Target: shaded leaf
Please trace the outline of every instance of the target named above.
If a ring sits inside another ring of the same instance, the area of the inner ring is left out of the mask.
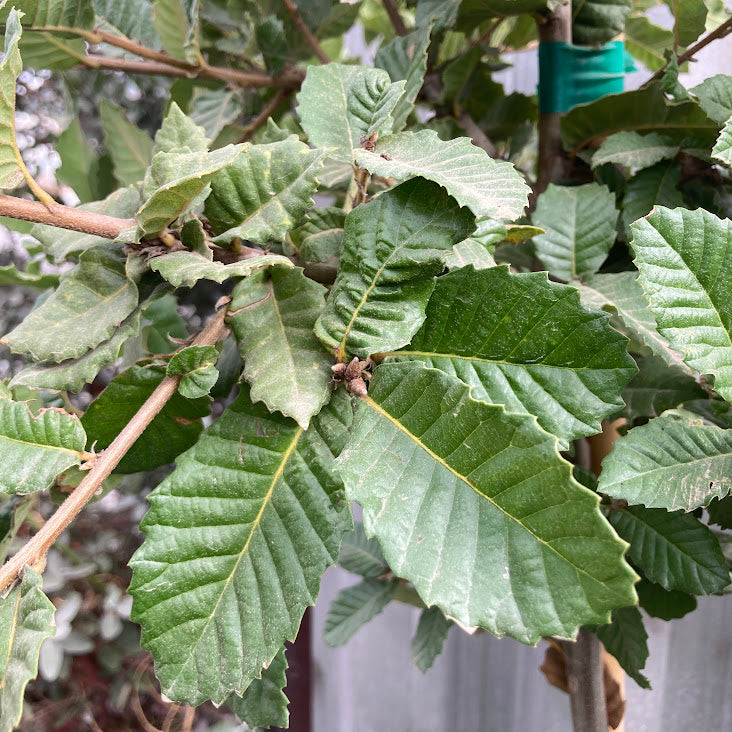
[[[424,130],[417,132],[404,132],[388,136],[377,141],[374,153],[363,149],[355,151],[355,159],[357,164],[378,175],[403,180],[418,176],[434,181],[442,186],[463,206],[469,207],[475,215],[512,220],[521,216],[527,203],[529,188],[511,163],[490,158],[482,149],[475,146],[469,138],[463,137],[448,141],[442,141],[434,130]]]
[[[362,524],[357,522],[354,527],[354,531],[344,535],[339,555],[338,564],[345,569],[366,578],[377,578],[389,571],[377,540],[366,536]]]
[[[143,627],[142,644],[153,653],[163,692],[170,698],[197,704],[208,698],[221,704],[232,691],[242,694],[288,639],[294,639],[306,606],[314,603],[323,571],[336,560],[342,534],[351,523],[349,507],[341,496],[342,487],[330,466],[346,440],[352,412],[346,396],[339,391],[314,420],[314,428],[304,432],[295,422],[250,402],[244,385],[238,398],[178,461],[176,471],[150,494],[151,508],[142,524],[147,539],[131,560],[134,572],[130,591],[134,598],[133,619]]]
[[[29,355],[35,360],[49,360],[57,362],[79,357],[111,337],[120,323],[133,312],[138,302],[138,292],[136,284],[127,278],[124,262],[114,249],[98,247],[82,253],[79,265],[62,277],[58,289],[26,317],[24,321],[1,340],[13,351]]]
[[[452,270],[458,269],[472,265],[477,270],[495,267],[496,263],[492,256],[485,247],[473,238],[468,238],[454,246],[451,253],[446,258],[445,263],[448,269]]]
[[[676,590],[670,591],[665,589],[659,585],[644,578],[636,585],[640,605],[650,616],[668,620],[679,618],[696,609],[697,601],[694,596]]]
[[[648,637],[643,624],[642,616],[636,607],[628,607],[614,610],[612,614],[612,624],[595,627],[594,631],[610,654],[616,658],[625,672],[642,688],[647,689],[651,688],[650,682],[641,672],[645,666],[649,655],[647,643]]]
[[[598,45],[608,42],[623,31],[627,17],[633,6],[632,0],[572,0],[572,36],[573,42],[579,45]]]
[[[57,169],[55,174],[58,181],[70,186],[79,198],[82,203],[95,201],[98,197],[96,193],[95,179],[98,173],[98,156],[86,141],[85,136],[78,119],[74,119],[70,124],[61,134],[56,145],[56,150],[61,160],[61,166]]]
[[[708,116],[721,127],[732,115],[732,77],[726,74],[719,74],[706,79],[700,84],[690,90],[697,98],[701,106]]]
[[[625,46],[632,57],[639,61],[651,71],[657,71],[663,68],[667,62],[665,52],[673,46],[674,36],[672,31],[654,24],[644,15],[637,15],[627,19],[625,26]]]
[[[531,416],[507,413],[502,406],[471,400],[467,386],[441,372],[414,364],[388,364],[377,367],[367,396],[359,401],[352,437],[337,462],[350,499],[362,504],[365,530],[377,538],[394,573],[412,583],[426,605],[437,605],[444,613],[466,627],[482,626],[498,635],[507,634],[526,643],[535,643],[542,635],[555,634],[570,638],[584,622],[608,622],[610,609],[635,602],[634,575],[622,558],[624,544],[618,540],[598,510],[598,497],[572,480],[571,465],[558,456],[556,439],[539,428]],[[554,595],[555,587],[562,586],[561,600]]]
[[[288,232],[298,224],[313,204],[312,196],[318,188],[318,175],[327,152],[320,150],[312,150],[293,135],[283,141],[262,145],[245,144],[240,155],[213,179],[211,195],[206,199],[205,212],[215,232],[220,233],[213,241],[228,242],[236,237],[263,244],[274,241],[282,242]]]
[[[177,251],[153,259],[150,263],[150,268],[158,273],[166,280],[175,287],[192,287],[199,279],[206,279],[221,283],[225,280],[232,277],[245,277],[262,268],[279,264],[292,267],[290,260],[280,255],[264,254],[246,259],[226,265],[220,262],[211,260],[199,253],[188,251]]]
[[[608,137],[593,154],[591,162],[593,169],[605,164],[612,163],[624,166],[633,174],[662,160],[675,157],[680,149],[679,145],[674,145],[669,138],[658,133],[640,134],[634,131],[627,131],[617,133]]]
[[[114,472],[126,474],[150,470],[172,462],[183,451],[194,445],[202,430],[201,418],[209,414],[209,402],[208,398],[188,399],[176,392],[121,460]],[[115,377],[106,388],[88,408],[82,418],[82,424],[86,432],[89,446],[94,446],[97,451],[107,447],[136,413],[166,375],[165,366],[152,365],[146,367],[134,366]]]
[[[551,274],[560,279],[567,280],[592,274],[600,268],[615,241],[615,227],[617,219],[614,194],[605,187],[595,183],[571,187],[551,185],[537,198],[536,209],[532,217],[532,222],[547,232],[533,238],[536,253]]]
[[[703,0],[665,0],[674,18],[673,34],[675,47],[686,47],[693,43],[705,30],[705,26],[707,14],[707,8]]]
[[[332,262],[338,259],[343,244],[345,233],[344,229],[346,213],[340,208],[336,207],[314,208],[307,214],[305,222],[291,233],[292,241],[298,249],[301,258],[307,262]]]
[[[333,160],[351,164],[354,152],[372,133],[389,133],[393,122],[391,114],[405,90],[405,81],[391,83],[387,72],[380,69],[331,63],[323,66],[310,66],[300,91],[297,96],[299,117],[312,145],[322,148],[336,148],[330,154]]]
[[[732,488],[732,430],[723,430],[718,427],[690,422],[681,422],[669,417],[660,417],[633,429],[614,443],[612,450],[604,460],[599,486],[600,491],[616,498],[622,498],[633,504],[642,504],[650,508],[664,508],[671,511],[681,509],[688,512],[698,507],[707,505],[712,498],[725,496]]]
[[[0,402],[0,461],[3,467],[0,473],[0,490],[4,493],[29,493],[46,489],[57,475],[73,465],[78,465],[86,456],[84,452],[86,435],[78,419],[59,409],[43,409],[34,417],[26,403],[2,398]]]
[[[331,605],[325,620],[324,638],[326,643],[332,647],[336,647],[344,644],[365,624],[381,613],[393,598],[398,584],[398,579],[391,580],[365,579],[358,584],[341,590]]]
[[[252,729],[260,727],[268,728],[273,727],[287,728],[289,724],[289,714],[288,707],[289,701],[284,692],[287,683],[286,672],[288,667],[284,648],[277,653],[268,667],[262,670],[261,678],[254,679],[241,697],[233,694],[228,697],[226,703],[234,713]]]
[[[452,625],[452,621],[448,620],[438,607],[425,608],[421,613],[416,632],[411,643],[412,660],[421,672],[426,673],[432,666],[437,656],[441,653],[449,630]]]
[[[689,400],[704,398],[706,394],[696,380],[680,368],[669,366],[659,357],[649,356],[638,361],[639,371],[624,389],[622,395],[626,405],[621,414],[630,420],[639,417],[659,417],[665,410],[672,409]]]
[[[573,439],[600,432],[602,419],[622,408],[621,389],[636,369],[628,354],[624,337],[611,328],[606,316],[583,307],[574,288],[549,281],[544,273],[511,274],[506,266],[479,271],[464,268],[439,278],[428,306],[424,325],[406,349],[384,355],[418,360],[458,378],[471,387],[474,398],[505,406],[511,412],[534,415],[543,428],[558,437],[564,446]]]
[[[718,525],[724,529],[728,529],[732,528],[732,496],[729,495],[721,499],[716,499],[712,500],[707,508],[710,523]]]
[[[100,103],[99,110],[101,123],[104,136],[105,148],[111,157],[114,165],[114,176],[122,186],[127,186],[137,183],[143,179],[152,158],[153,142],[147,133],[127,121],[121,108],[104,99]]]
[[[678,590],[689,594],[704,595],[721,591],[729,582],[729,573],[717,540],[713,533],[692,515],[681,511],[669,512],[663,509],[647,508],[640,506],[631,506],[610,512],[609,519],[619,536],[629,542],[628,555],[648,579],[668,590]]]
[[[235,334],[244,364],[243,376],[251,386],[250,396],[253,401],[263,401],[271,412],[277,410],[294,419],[306,430],[311,419],[329,399],[333,391],[330,366],[334,359],[323,347],[313,333],[313,327],[325,304],[325,288],[304,276],[302,269],[279,266],[265,272],[258,272],[238,283],[232,294],[229,322]]]
[[[36,676],[38,669],[38,659],[41,645],[45,639],[55,635],[54,616],[55,607],[41,590],[42,578],[32,568],[25,567],[22,580],[0,603],[0,694],[0,730],[12,730],[20,721],[26,684]]]
[[[596,145],[610,135],[625,130],[662,133],[677,144],[689,137],[698,138],[700,144],[708,143],[711,148],[718,131],[718,126],[695,101],[667,102],[660,81],[640,89],[605,96],[592,103],[577,106],[563,117],[561,126],[564,145],[570,151],[575,152],[589,145]]]
[[[434,276],[444,268],[444,258],[454,244],[464,239],[474,227],[474,219],[468,210],[462,209],[436,184],[417,179],[403,184],[352,210],[346,219],[345,238],[338,275],[328,298],[325,311],[316,322],[315,333],[327,347],[336,349],[341,361],[348,355],[365,356],[405,345],[422,324],[427,302],[434,286]]]
[[[687,364],[702,373],[715,375],[715,390],[726,399],[732,402],[732,299],[728,296],[732,288],[732,222],[720,219],[705,210],[690,211],[682,209],[671,210],[659,207],[648,217],[632,225],[634,238],[631,243],[636,255],[635,262],[639,270],[639,279],[657,321],[659,333],[668,340],[671,347],[681,351]]]
[[[196,64],[202,60],[198,46],[198,16],[199,0],[154,0],[152,14],[153,24],[166,52],[175,58]]]
[[[220,89],[200,91],[194,95],[190,112],[191,119],[198,125],[204,128],[206,136],[213,141],[225,126],[235,121],[241,113],[242,105],[238,94],[230,89],[224,88]]]
[[[106,23],[112,26],[129,39],[141,41],[145,47],[157,50],[161,45],[154,28],[152,18],[152,3],[148,0],[93,0],[98,22],[103,19]]]
[[[672,208],[684,205],[683,195],[678,188],[681,178],[681,169],[678,163],[665,161],[643,170],[629,180],[626,185],[623,201],[621,216],[626,229],[633,222],[648,214],[656,204]]]
[[[213,346],[189,346],[174,354],[168,363],[166,376],[182,376],[178,389],[181,395],[189,399],[194,399],[207,396],[218,379],[219,374],[215,366],[219,356],[217,348]]]

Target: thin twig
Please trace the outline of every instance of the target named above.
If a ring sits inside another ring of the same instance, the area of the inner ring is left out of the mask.
[[[0,568],[0,592],[19,577],[26,566],[42,569],[45,565],[45,557],[50,547],[97,492],[104,481],[111,473],[150,423],[175,393],[181,376],[164,378],[154,391],[114,440],[95,460],[89,472],[58,509],[41,528],[13,557]],[[226,307],[222,307],[218,313],[193,341],[193,345],[213,345],[219,340],[225,329]]]
[[[281,88],[275,94],[270,101],[265,104],[254,120],[243,127],[242,133],[237,142],[242,143],[248,141],[259,128],[265,124],[267,120],[274,112],[281,103],[292,93],[292,89]]]
[[[283,4],[289,13],[293,21],[321,63],[328,64],[331,60],[325,52],[317,39],[310,30],[304,21],[296,5],[290,0],[282,0]]]
[[[713,41],[720,39],[732,33],[732,16],[723,23],[682,54],[676,58],[679,66],[690,60],[701,50]],[[665,70],[665,66],[656,72],[642,85],[646,86],[654,81],[663,77]]]
[[[167,54],[159,52],[149,49],[126,38],[117,36],[102,30],[95,31],[100,41],[127,51],[143,58],[163,63],[185,69],[195,71],[198,67],[194,64],[181,60],[175,58]]]
[[[400,36],[405,36],[408,32],[404,23],[393,0],[383,0],[383,5],[391,21],[395,31]]]
[[[483,131],[472,118],[470,115],[460,110],[456,120],[461,128],[465,131],[472,140],[474,144],[483,149],[491,158],[496,157],[497,153],[497,149]]]
[[[198,66],[190,68],[182,68],[164,62],[118,58],[111,58],[99,55],[89,54],[82,61],[83,65],[96,69],[107,69],[135,73],[183,78],[197,78],[214,80],[246,88],[287,87],[298,87],[304,78],[304,72],[294,67],[289,68],[286,72],[275,78],[261,71],[243,71],[213,66]]]
[[[113,239],[120,235],[123,230],[135,225],[135,219],[122,219],[66,206],[56,203],[46,204],[3,194],[0,194],[0,215],[16,219],[49,225]]]

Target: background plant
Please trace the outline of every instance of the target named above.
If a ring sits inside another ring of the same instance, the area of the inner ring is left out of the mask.
[[[603,43],[625,28],[629,50],[657,74],[643,88],[574,108],[561,119],[561,149],[550,150],[561,177],[545,189],[535,149],[546,149],[548,123],[532,96],[508,95],[491,78],[505,50],[528,45],[567,9],[553,4],[488,2],[338,3],[19,1],[0,10],[6,52],[0,67],[0,185],[22,195],[0,195],[0,212],[26,236],[30,265],[2,267],[0,282],[38,290],[36,306],[2,341],[29,363],[0,388],[0,441],[6,553],[15,536],[39,529],[3,567],[0,583],[11,590],[0,606],[5,647],[0,728],[9,729],[20,720],[24,684],[35,675],[41,641],[53,634],[54,605],[42,594],[40,577],[50,547],[85,504],[125,476],[149,471],[156,486],[141,526],[146,538],[132,558],[132,611],[166,697],[192,705],[225,703],[250,726],[287,725],[285,642],[295,637],[305,608],[316,601],[321,574],[337,560],[364,579],[337,599],[325,628],[328,642],[341,643],[394,598],[423,608],[413,647],[418,667],[429,668],[453,623],[529,642],[594,633],[640,685],[647,652],[639,605],[657,617],[675,618],[694,608],[694,596],[723,592],[729,583],[724,529],[729,529],[732,373],[729,178],[732,78],[720,75],[689,91],[678,84],[678,66],[732,27],[721,10],[698,1],[670,5],[676,24],[668,33],[649,24],[642,5],[593,3],[573,8],[572,35],[579,44]],[[62,206],[30,175],[15,137],[15,88],[23,64],[60,73],[77,66],[165,77],[168,99],[160,118],[133,126],[119,107],[103,99],[93,120],[84,109],[58,138],[59,181],[72,188],[82,205]],[[369,38],[383,37],[373,67],[341,63],[341,35],[358,20]],[[613,418],[624,418],[622,433],[596,481],[585,459],[587,439]],[[42,652],[62,665],[77,596],[67,594],[58,614],[59,634]],[[39,494],[49,488],[64,501],[48,520],[32,512]],[[176,308],[194,302],[198,333],[190,336]],[[96,614],[108,635],[122,628],[101,599]],[[363,508],[363,526],[352,532],[351,501]],[[657,38],[652,59],[643,33]]]

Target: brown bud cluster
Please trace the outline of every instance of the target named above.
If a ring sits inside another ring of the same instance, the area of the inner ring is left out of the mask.
[[[358,357],[354,357],[348,364],[344,363],[340,363],[334,364],[331,368],[333,372],[333,381],[336,385],[341,382],[345,382],[346,388],[349,393],[355,396],[362,397],[367,394],[367,381],[371,379],[371,374],[366,370],[370,365],[370,360],[361,361]]]

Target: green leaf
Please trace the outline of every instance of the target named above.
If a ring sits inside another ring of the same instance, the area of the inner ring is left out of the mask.
[[[333,159],[345,163],[352,163],[353,153],[372,133],[388,134],[391,130],[393,121],[391,115],[404,91],[406,82],[402,81],[391,83],[388,73],[380,69],[331,63],[323,66],[309,66],[306,77],[297,96],[299,117],[312,145],[321,148],[336,148],[330,154]]]
[[[85,456],[86,435],[78,419],[59,409],[43,409],[34,417],[26,403],[0,399],[0,458],[3,468],[0,472],[0,492],[24,494],[46,489],[57,475],[72,465],[78,465]]]
[[[608,163],[612,163],[624,166],[633,174],[663,160],[675,157],[681,147],[674,145],[668,137],[654,132],[643,135],[633,131],[626,131],[617,133],[607,138],[593,155],[591,162],[593,169]]]
[[[619,34],[623,32],[627,17],[633,6],[632,0],[588,0],[584,2],[580,0],[572,0],[572,36],[573,42],[579,45],[600,45],[609,41]]]
[[[325,304],[325,288],[304,276],[303,270],[280,266],[272,268],[267,272],[259,272],[239,282],[232,294],[229,322],[235,334],[244,364],[243,376],[251,386],[252,401],[263,401],[271,412],[277,410],[294,419],[306,430],[311,419],[329,399],[332,393],[331,368],[333,357],[323,347],[313,333],[313,327]]]
[[[97,200],[95,181],[98,170],[98,157],[88,144],[78,119],[74,119],[59,137],[56,147],[57,152],[61,159],[61,165],[56,172],[56,177],[60,183],[64,183],[72,188],[82,203],[91,202]]]
[[[134,572],[130,591],[134,598],[133,619],[143,625],[142,645],[153,652],[163,692],[170,698],[196,704],[208,699],[221,704],[231,692],[242,693],[287,640],[295,638],[305,607],[314,603],[323,571],[336,560],[342,535],[351,523],[349,507],[341,495],[342,487],[331,468],[346,439],[352,413],[344,391],[337,392],[306,433],[292,421],[249,401],[247,388],[242,385],[239,397],[201,437],[193,448],[178,458],[176,471],[148,496],[152,506],[142,524],[147,539],[131,560]]]
[[[667,410],[672,409],[689,400],[704,398],[706,394],[697,381],[682,369],[667,365],[660,357],[651,356],[638,360],[639,371],[623,390],[623,399],[627,403],[622,415],[631,420],[637,417],[657,417]]]
[[[674,18],[673,34],[675,47],[686,47],[693,43],[705,30],[707,8],[703,0],[664,0]]]
[[[63,391],[80,392],[86,383],[91,383],[101,370],[115,362],[125,342],[138,334],[140,327],[140,319],[144,306],[140,306],[122,322],[111,337],[77,359],[70,359],[57,363],[45,361],[29,365],[14,376],[10,383],[14,386],[24,385],[30,388]]]
[[[281,20],[274,15],[270,15],[256,26],[256,36],[257,44],[265,62],[265,66],[271,75],[276,76],[281,72],[285,64],[290,58],[290,52],[284,26]]]
[[[667,102],[660,81],[640,89],[616,94],[607,95],[592,103],[576,106],[562,118],[562,137],[565,148],[574,153],[589,145],[594,145],[607,136],[626,130],[662,133],[677,144],[689,137],[697,138],[701,144],[712,146],[718,131],[718,125],[707,116],[702,108],[695,101]]]
[[[532,220],[534,224],[546,230],[545,234],[533,238],[536,253],[551,274],[560,279],[567,280],[595,273],[603,263],[615,241],[615,227],[617,219],[614,194],[604,186],[594,183],[570,187],[551,185],[538,197]]]
[[[710,523],[718,525],[724,529],[728,529],[732,528],[732,496],[729,495],[724,498],[712,500],[707,508]]]
[[[482,149],[475,146],[469,138],[463,137],[448,141],[442,141],[434,130],[424,130],[417,132],[404,132],[388,136],[377,141],[374,153],[363,149],[355,151],[355,162],[375,174],[402,180],[418,176],[434,181],[442,186],[463,206],[467,206],[478,216],[512,220],[521,216],[526,206],[529,189],[522,177],[511,163],[490,158]]]
[[[594,631],[610,654],[617,659],[624,671],[642,688],[647,689],[651,688],[650,682],[641,672],[645,666],[649,655],[647,643],[648,637],[644,627],[642,616],[636,607],[618,608],[613,611],[611,624],[594,628]]]
[[[336,647],[344,644],[365,624],[381,613],[393,598],[399,581],[394,579],[388,581],[375,579],[365,579],[358,584],[341,590],[329,609],[325,622],[324,638],[326,643],[332,647]]]
[[[198,16],[199,0],[154,0],[152,15],[154,27],[162,42],[165,51],[174,58],[196,64],[202,60],[198,44],[199,21]]]
[[[23,14],[22,19],[22,25],[39,28],[60,29],[70,27],[84,29],[92,29],[94,24],[94,5],[93,0],[17,0],[12,4],[0,9],[0,23],[7,23],[7,17],[13,13],[10,9],[14,4]]]
[[[684,205],[683,195],[678,188],[681,177],[681,169],[679,163],[664,161],[641,171],[626,183],[621,216],[627,232],[631,223],[645,216],[657,205],[673,208]]]
[[[178,313],[178,302],[175,296],[169,293],[154,301],[145,311],[145,322],[142,332],[143,346],[147,354],[165,354],[177,349],[178,347],[171,338],[180,340],[187,338],[188,334],[185,320]]]
[[[173,355],[167,365],[166,376],[182,376],[178,389],[181,395],[189,399],[194,399],[207,396],[212,388],[217,382],[219,375],[215,365],[219,356],[218,350],[213,346],[189,346]]]
[[[152,157],[158,153],[207,153],[211,136],[206,133],[204,127],[200,126],[195,119],[184,114],[177,103],[173,102],[160,128],[156,133],[152,153]]]
[[[681,509],[688,512],[698,507],[707,505],[712,498],[725,496],[732,488],[732,431],[692,422],[681,422],[665,416],[635,428],[615,442],[612,450],[604,460],[599,486],[600,491],[633,504],[642,504],[650,508]]]
[[[137,183],[143,179],[152,158],[153,142],[147,133],[127,121],[121,108],[103,99],[99,107],[100,117],[104,138],[105,148],[113,160],[115,177],[122,186],[127,186]]]
[[[727,121],[721,131],[712,151],[712,157],[725,165],[729,168],[732,168],[732,115]]]
[[[202,430],[201,418],[210,414],[208,398],[188,399],[181,394],[175,393],[121,460],[115,472],[125,474],[151,470],[172,462],[180,453],[194,445]],[[152,365],[146,367],[134,366],[115,377],[85,412],[81,422],[86,432],[89,446],[99,450],[106,448],[135,414],[167,374],[164,366]]]
[[[621,330],[642,343],[667,364],[689,371],[680,354],[670,348],[666,339],[658,333],[655,317],[649,308],[641,286],[638,281],[636,272],[621,272],[595,275],[586,279],[579,288],[581,300],[586,306],[615,313],[619,316],[622,325]]]
[[[702,373],[715,375],[715,390],[728,401],[732,401],[732,301],[729,296],[732,286],[732,222],[720,219],[705,210],[690,211],[682,209],[671,210],[657,207],[652,214],[632,226],[634,236],[632,246],[636,254],[635,262],[640,272],[639,279],[657,321],[659,333],[668,340],[671,347],[681,351],[687,364]]]
[[[339,272],[328,299],[325,311],[316,322],[315,333],[327,347],[336,349],[341,361],[348,355],[364,356],[404,346],[423,323],[426,304],[434,286],[434,276],[444,268],[444,258],[454,244],[464,239],[474,228],[474,218],[467,209],[461,209],[438,185],[417,179],[399,186],[354,209],[346,219],[346,235]]]
[[[406,84],[403,94],[392,112],[393,121],[392,132],[400,132],[406,124],[408,118],[414,107],[414,103],[422,86],[427,66],[427,52],[430,42],[429,27],[423,27],[405,36],[398,36],[383,46],[377,51],[374,61],[375,66],[385,70],[393,82],[405,80]]]
[[[713,533],[693,516],[682,511],[670,512],[663,509],[645,508],[641,506],[632,506],[610,512],[609,519],[619,536],[629,542],[628,555],[648,579],[661,585],[664,589],[681,591],[690,594],[703,595],[719,592],[729,583],[729,573],[717,540]]]
[[[78,254],[94,247],[109,245],[109,238],[61,229],[55,226],[36,224],[31,230],[31,235],[37,239],[43,246],[45,252],[57,263],[68,260],[78,259]],[[85,204],[78,206],[80,210],[103,214],[120,218],[130,218],[134,216],[140,205],[140,196],[135,187],[119,188],[103,200]]]
[[[246,259],[226,265],[220,262],[214,261],[199,253],[188,251],[178,251],[157,257],[150,261],[150,268],[158,273],[166,280],[175,287],[192,287],[199,279],[206,279],[221,283],[225,280],[232,277],[247,277],[259,269],[279,264],[292,267],[290,260],[280,255],[264,254]]]
[[[406,350],[384,354],[418,360],[458,378],[471,387],[473,398],[504,405],[511,412],[535,416],[542,427],[559,438],[564,446],[574,439],[599,432],[602,419],[622,408],[621,389],[635,371],[632,359],[627,355],[625,338],[611,328],[606,316],[583,307],[574,288],[549,281],[544,273],[511,274],[506,266],[479,271],[464,268],[439,278],[428,307],[425,323]]]
[[[33,263],[29,263],[25,271],[18,270],[14,265],[0,266],[0,286],[14,285],[39,290],[43,290],[57,286],[59,281],[59,276],[56,274],[42,274],[37,267],[33,267]]]
[[[506,412],[502,406],[471,400],[467,386],[441,372],[413,364],[385,364],[376,369],[367,397],[360,399],[351,438],[337,462],[350,499],[362,504],[366,532],[377,538],[394,573],[412,583],[426,605],[437,605],[445,614],[465,627],[481,626],[498,635],[509,635],[531,645],[543,635],[573,636],[582,623],[607,622],[612,608],[635,602],[634,575],[622,558],[624,548],[600,513],[598,497],[572,480],[571,465],[558,456],[556,439],[539,428],[533,417]],[[561,599],[554,592],[561,585]]]
[[[299,227],[291,232],[292,241],[298,249],[300,257],[307,262],[335,262],[339,258],[345,235],[344,229],[346,213],[340,208],[336,207],[314,208],[307,215],[304,223]]]
[[[209,90],[198,90],[194,95],[190,112],[191,119],[203,128],[207,137],[213,141],[225,126],[233,122],[240,116],[242,109],[240,96],[235,92],[227,88]]]
[[[26,317],[24,321],[1,340],[14,352],[30,355],[34,360],[51,360],[57,362],[81,356],[112,336],[120,322],[133,312],[138,302],[137,285],[127,278],[124,262],[115,249],[98,247],[82,253],[79,265],[63,276],[57,290]]]
[[[644,578],[635,586],[639,597],[639,604],[650,616],[668,620],[679,618],[696,609],[697,601],[694,596],[678,591],[668,591],[659,585]]]
[[[474,238],[468,238],[454,246],[452,251],[446,258],[445,262],[448,269],[451,270],[458,269],[472,265],[477,270],[484,269],[488,269],[496,266],[496,262],[486,248]]]
[[[366,578],[378,578],[389,571],[386,561],[376,540],[367,537],[361,523],[356,523],[353,532],[344,535],[338,561],[339,565],[345,569]]]
[[[241,153],[232,164],[225,168],[213,179],[211,195],[206,200],[205,212],[215,232],[220,233],[213,241],[228,242],[236,237],[263,244],[274,241],[282,242],[289,231],[300,223],[305,214],[313,205],[312,196],[318,188],[318,175],[327,152],[310,149],[293,135],[283,141],[262,145],[245,144]]]
[[[159,151],[153,158],[143,183],[145,202],[139,210],[136,217],[139,226],[144,234],[156,234],[188,210],[205,190],[216,174],[234,162],[243,149],[243,145],[229,145],[211,152],[196,151],[189,153]]]
[[[23,161],[16,141],[15,118],[16,80],[23,67],[18,45],[21,38],[22,31],[18,12],[13,8],[9,13],[5,21],[4,55],[0,65],[0,188],[13,189],[28,181],[30,176]]]
[[[41,590],[42,578],[32,568],[26,567],[20,584],[14,588],[8,596],[0,601],[0,658],[2,662],[0,669],[0,730],[11,730],[20,722],[25,685],[37,675],[38,659],[42,642],[55,634],[54,619],[54,606]]]
[[[667,62],[665,52],[673,46],[674,36],[672,31],[661,27],[653,23],[645,15],[640,15],[628,18],[625,24],[625,44],[628,52],[651,71],[657,71],[663,68]]]
[[[432,666],[438,655],[442,652],[443,646],[452,623],[437,606],[425,609],[421,613],[416,632],[411,643],[412,660],[421,672],[426,673]]]
[[[701,107],[711,119],[715,121],[719,127],[723,126],[732,114],[732,77],[726,74],[719,74],[709,78],[690,90],[697,98]]]
[[[146,48],[159,49],[160,41],[154,29],[152,15],[152,3],[148,0],[93,0],[97,18],[97,25],[102,20],[128,38],[134,40],[139,40]]]
[[[265,728],[276,727],[287,729],[289,723],[288,700],[284,692],[284,688],[287,684],[286,673],[288,667],[285,655],[285,649],[281,648],[275,656],[269,666],[263,669],[261,678],[254,679],[241,697],[233,694],[228,697],[226,703],[234,713],[252,729],[261,727]]]

